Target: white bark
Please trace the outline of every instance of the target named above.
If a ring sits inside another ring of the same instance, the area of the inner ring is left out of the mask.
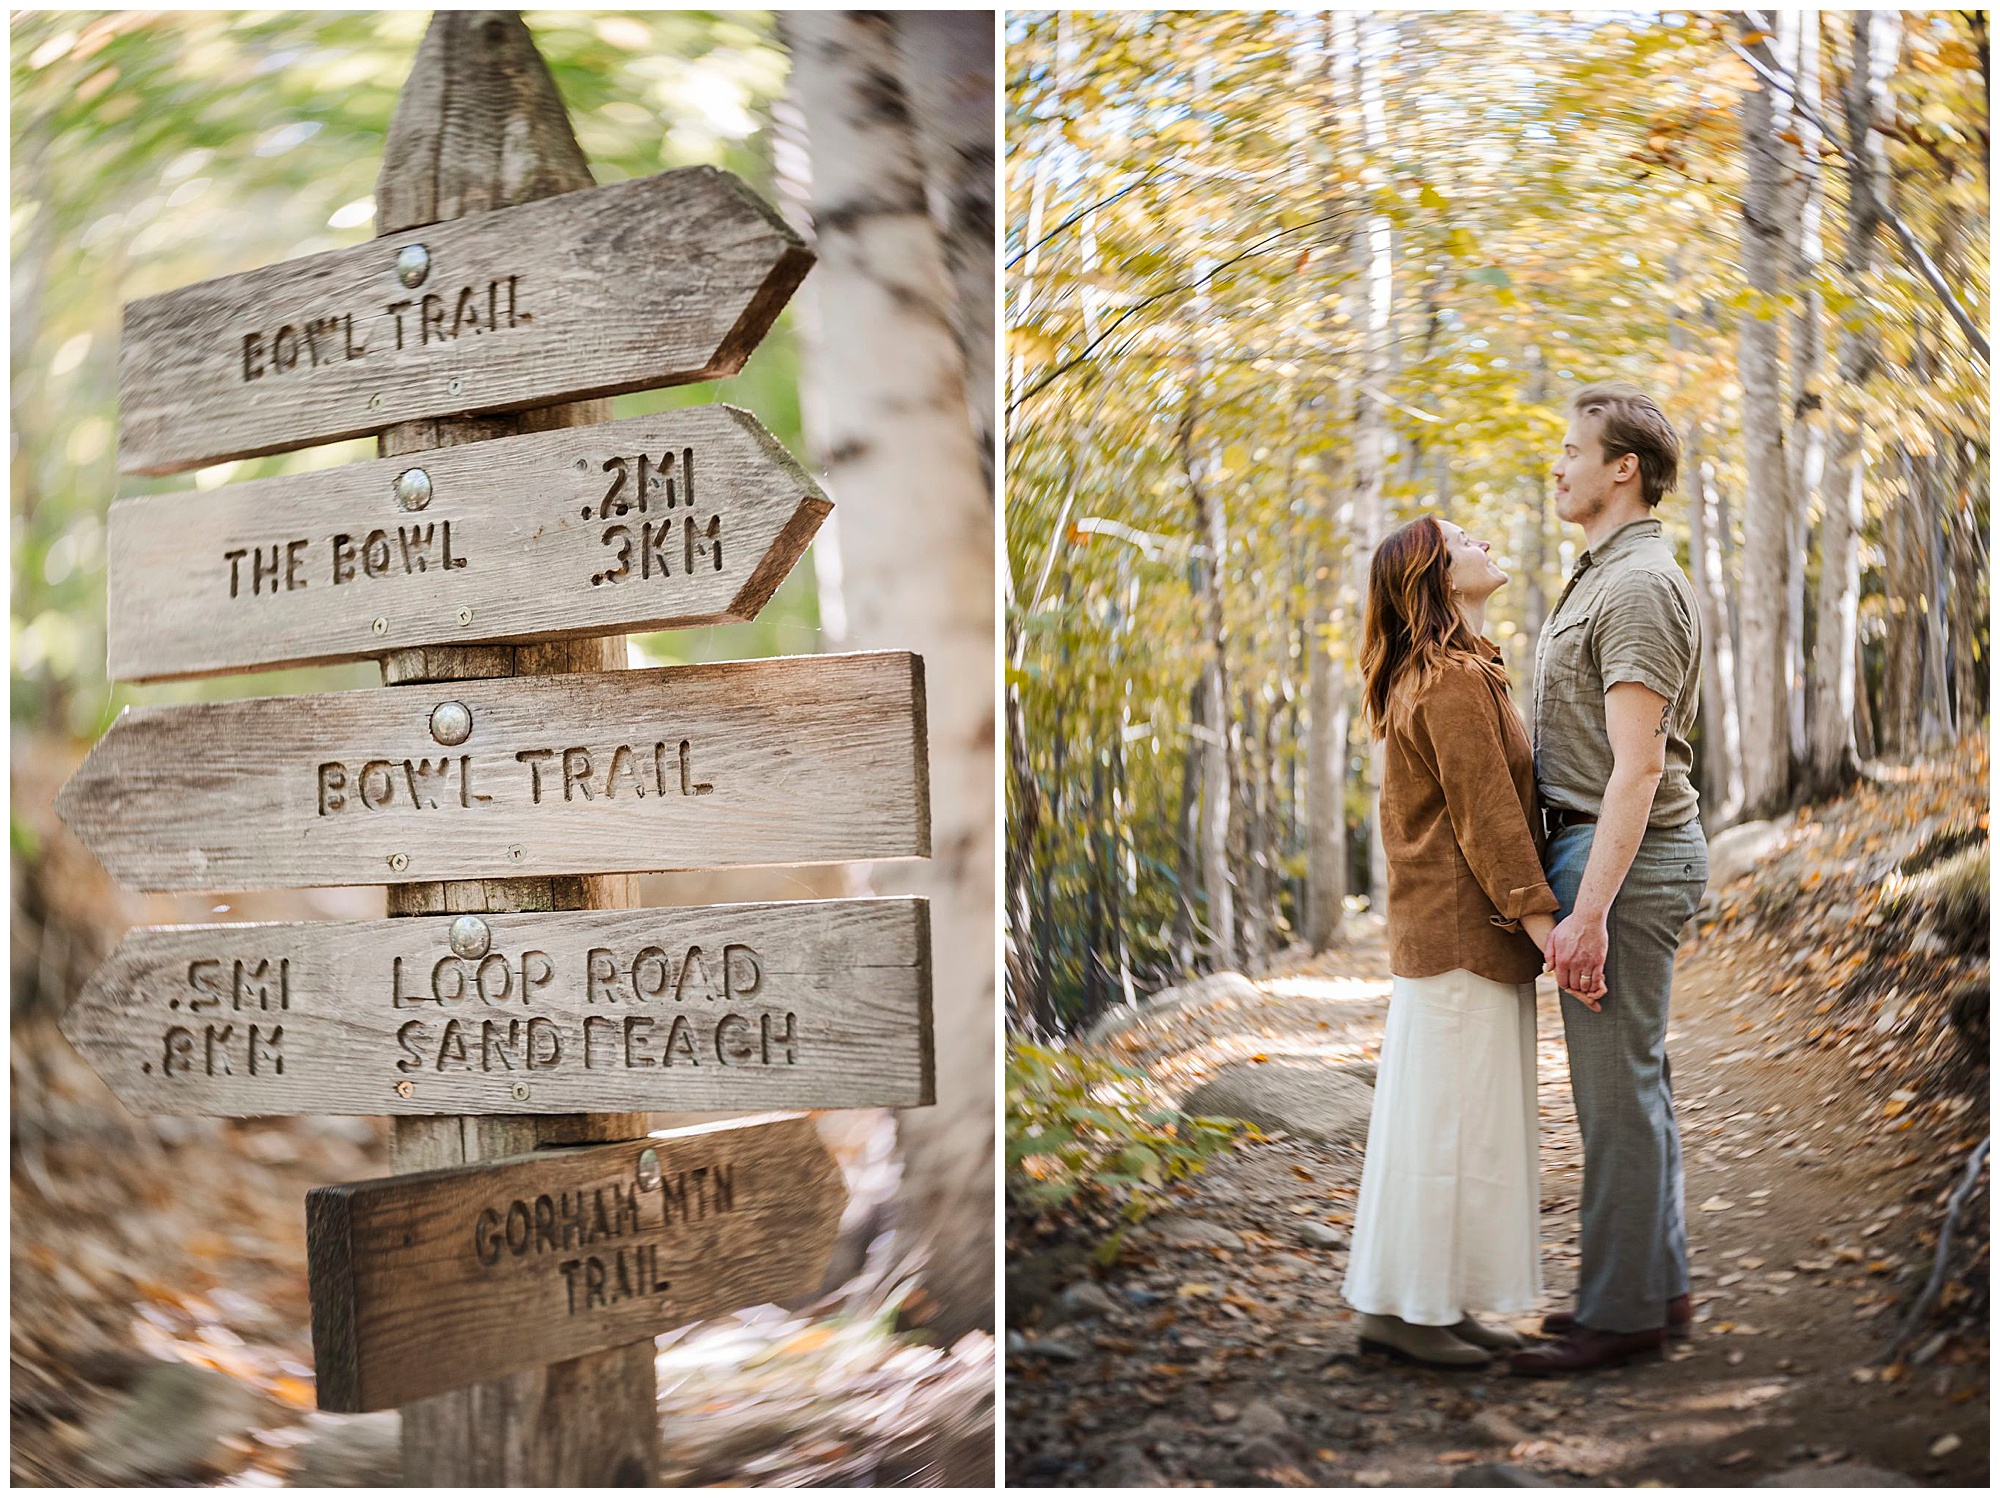
[[[1788,799],[1790,763],[1784,673],[1788,527],[1787,483],[1778,343],[1778,293],[1783,244],[1783,163],[1773,129],[1773,94],[1766,86],[1743,95],[1743,134],[1748,170],[1742,209],[1742,265],[1757,302],[1742,317],[1738,362],[1742,395],[1746,480],[1741,591],[1741,715],[1747,815],[1764,818],[1782,810]],[[1745,47],[1769,66],[1770,45],[1748,20],[1738,19],[1745,32],[1759,38]]]
[[[1690,432],[1687,455],[1691,558],[1703,637],[1700,711],[1704,729],[1703,783],[1706,799],[1701,811],[1704,828],[1711,836],[1739,819],[1744,796],[1735,661],[1720,536],[1721,518],[1714,503],[1713,472],[1702,450],[1700,425],[1695,423]]]
[[[1363,354],[1354,439],[1354,513],[1360,586],[1355,597],[1364,598],[1368,562],[1384,531],[1384,486],[1389,442],[1386,409],[1391,368],[1392,238],[1390,221],[1374,196],[1358,227],[1353,253],[1364,299]],[[1378,164],[1386,160],[1387,144],[1382,74],[1393,38],[1388,25],[1379,14],[1363,12],[1357,16],[1355,74],[1364,160]],[[1387,862],[1380,831],[1380,788],[1383,758],[1379,743],[1368,757],[1367,783],[1371,912],[1386,911]]]
[[[1860,419],[1865,387],[1878,356],[1872,320],[1864,313],[1844,316],[1836,351],[1840,389],[1832,464],[1820,541],[1820,586],[1816,623],[1814,701],[1809,749],[1811,780],[1815,794],[1826,795],[1853,780],[1859,770],[1857,713],[1859,687],[1858,606],[1860,584],[1859,541],[1865,517],[1865,436]],[[1852,57],[1843,105],[1849,142],[1868,169],[1849,175],[1849,206],[1841,269],[1844,288],[1858,308],[1867,295],[1873,266],[1879,197],[1886,176],[1884,143],[1872,128],[1878,94],[1885,88],[1896,48],[1885,32],[1897,22],[1893,12],[1852,12]],[[1878,46],[1877,32],[1890,44]]]
[[[1820,12],[1812,10],[1782,15],[1779,22],[1787,69],[1808,108],[1790,107],[1772,123],[1777,131],[1795,134],[1799,143],[1786,154],[1792,208],[1785,214],[1787,259],[1786,276],[1796,304],[1791,327],[1790,430],[1787,441],[1787,555],[1785,640],[1787,740],[1794,773],[1801,773],[1808,759],[1806,702],[1808,688],[1804,646],[1807,559],[1811,517],[1820,507],[1826,448],[1823,377],[1825,346],[1823,298],[1817,283],[1823,260],[1824,182],[1819,157],[1823,139],[1813,121],[1820,105]]]
[[[825,429],[819,458],[840,519],[848,645],[859,649],[908,648],[923,655],[927,684],[933,856],[928,864],[876,865],[870,877],[877,892],[926,893],[932,901],[938,1105],[901,1113],[903,1222],[930,1254],[925,1288],[939,1306],[930,1320],[947,1339],[993,1320],[994,670],[993,531],[976,439],[961,398],[963,366],[953,329],[951,284],[926,203],[919,153],[900,85],[891,24],[879,14],[800,11],[782,17],[793,58],[792,85],[810,144],[819,264],[814,272],[821,330],[806,359]]]
[[[925,167],[930,211],[941,238],[953,286],[953,324],[964,364],[967,406],[979,443],[990,503],[992,491],[992,425],[995,370],[994,306],[995,14],[986,10],[894,11],[894,25]]]

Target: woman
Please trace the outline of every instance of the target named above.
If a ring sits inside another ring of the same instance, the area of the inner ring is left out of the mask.
[[[1344,1297],[1360,1313],[1361,1346],[1435,1364],[1479,1367],[1498,1349],[1521,1346],[1513,1331],[1480,1323],[1470,1312],[1525,1313],[1541,1299],[1534,983],[1558,905],[1539,859],[1531,749],[1497,650],[1482,634],[1486,601],[1508,579],[1488,550],[1451,522],[1426,515],[1391,532],[1372,557],[1362,659],[1370,731],[1386,743],[1380,824],[1388,865],[1387,931],[1393,980]]]

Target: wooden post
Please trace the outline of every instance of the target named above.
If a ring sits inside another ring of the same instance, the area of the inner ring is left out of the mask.
[[[422,226],[595,185],[551,77],[517,12],[438,11],[428,29],[390,125],[377,187],[378,236],[399,236]],[[408,1485],[652,1486],[658,1470],[659,1428],[654,1350],[650,1341],[553,1364],[403,1407],[403,1475]],[[402,1174],[521,1154],[543,1145],[628,1139],[645,1134],[645,1113],[542,1116],[398,1118],[393,1167]],[[390,915],[623,908],[637,904],[631,876],[579,876],[390,886]],[[383,659],[384,684],[620,669],[627,663],[625,638],[615,637],[528,645],[409,649]],[[607,420],[609,401],[588,401],[501,416],[401,423],[381,432],[378,451],[385,457]]]

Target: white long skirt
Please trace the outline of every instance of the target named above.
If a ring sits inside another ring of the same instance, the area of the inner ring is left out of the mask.
[[[1394,977],[1373,1105],[1344,1297],[1363,1313],[1396,1316],[1414,1324],[1449,1326],[1475,1311],[1517,1313],[1533,1309],[1541,1298],[1535,985],[1499,983],[1462,969],[1424,978]]]

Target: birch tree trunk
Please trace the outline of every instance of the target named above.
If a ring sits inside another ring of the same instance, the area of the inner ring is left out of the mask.
[[[1308,731],[1305,749],[1306,879],[1302,925],[1304,939],[1314,952],[1326,950],[1343,936],[1347,884],[1348,848],[1344,805],[1347,768],[1348,696],[1351,686],[1334,662],[1335,630],[1353,630],[1359,614],[1351,584],[1344,590],[1333,544],[1340,531],[1341,487],[1327,456],[1319,464],[1324,550],[1311,558],[1306,646]],[[1341,48],[1352,39],[1351,19],[1334,12],[1326,18],[1327,89],[1323,135],[1333,139],[1327,166],[1331,167],[1346,134],[1338,124],[1352,62]],[[1345,189],[1338,189],[1326,199],[1331,212],[1345,200]]]
[[[1806,577],[1811,517],[1820,507],[1826,448],[1823,378],[1825,347],[1823,298],[1817,282],[1823,263],[1824,184],[1820,160],[1822,138],[1810,115],[1821,108],[1819,11],[1782,14],[1780,25],[1789,59],[1786,65],[1811,112],[1788,101],[1773,101],[1783,114],[1773,122],[1777,132],[1798,142],[1786,156],[1792,209],[1785,214],[1786,280],[1796,301],[1790,340],[1790,425],[1787,441],[1787,507],[1785,613],[1785,697],[1790,780],[1801,779],[1808,761],[1807,720],[1808,675],[1805,652]]]
[[[1686,472],[1688,480],[1691,564],[1702,628],[1701,720],[1703,727],[1703,828],[1711,835],[1733,824],[1740,816],[1744,796],[1734,648],[1730,625],[1723,560],[1718,531],[1723,521],[1714,502],[1712,470],[1703,449],[1703,429],[1698,421],[1691,424],[1686,445]]]
[[[1356,603],[1366,600],[1367,568],[1384,529],[1384,488],[1389,437],[1386,402],[1390,368],[1393,299],[1391,226],[1373,189],[1365,211],[1358,224],[1352,251],[1362,305],[1356,324],[1363,329],[1362,366],[1355,410],[1353,517]],[[1358,12],[1352,38],[1355,48],[1354,76],[1364,160],[1378,160],[1386,149],[1386,123],[1381,76],[1386,27],[1377,13]],[[1370,911],[1378,914],[1386,910],[1386,857],[1380,833],[1380,789],[1383,755],[1378,743],[1368,753],[1365,787],[1368,809]]]
[[[1788,800],[1790,758],[1784,664],[1790,526],[1778,347],[1780,272],[1783,256],[1783,162],[1774,132],[1772,90],[1761,84],[1743,95],[1743,139],[1748,171],[1742,207],[1742,262],[1756,302],[1742,317],[1738,358],[1745,448],[1744,547],[1741,587],[1741,716],[1747,816],[1768,817],[1783,809]],[[1768,69],[1773,61],[1768,39],[1746,16],[1738,16],[1747,49]]]
[[[1842,316],[1836,355],[1840,394],[1836,410],[1830,482],[1825,493],[1819,552],[1820,584],[1816,626],[1814,688],[1809,764],[1811,795],[1826,798],[1853,782],[1861,769],[1855,710],[1861,692],[1858,629],[1860,580],[1859,545],[1865,518],[1865,435],[1861,422],[1867,385],[1880,356],[1873,318],[1858,309]],[[1841,268],[1844,290],[1857,309],[1863,307],[1871,282],[1885,163],[1884,143],[1873,129],[1878,94],[1885,86],[1896,48],[1878,46],[1877,33],[1896,23],[1894,12],[1853,12],[1850,72],[1842,103],[1850,149],[1867,165],[1864,172],[1851,172]]]
[[[915,649],[925,661],[934,857],[928,865],[876,865],[870,879],[877,892],[926,893],[932,900],[938,1105],[898,1115],[905,1170],[900,1201],[903,1225],[929,1254],[924,1283],[935,1308],[929,1319],[946,1341],[993,1320],[994,691],[993,539],[988,495],[963,397],[963,364],[953,327],[951,283],[925,198],[921,161],[899,75],[892,24],[882,14],[798,11],[781,16],[811,157],[820,337],[807,351],[808,376],[824,415],[823,471],[838,512],[849,646]]]
[[[990,503],[993,490],[993,403],[995,382],[994,290],[995,158],[994,115],[995,17],[989,10],[913,10],[892,13],[924,162],[932,218],[941,239],[953,288],[953,324],[964,365],[967,407],[979,443]]]
[[[398,237],[421,226],[594,185],[551,77],[517,13],[442,11],[433,18],[401,95],[386,138],[376,197],[378,237]],[[402,1410],[403,1481],[414,1486],[651,1486],[657,1474],[660,1436],[653,1344],[650,1339],[419,1401]],[[527,1153],[540,1146],[641,1137],[648,1119],[642,1114],[397,1118],[393,1161],[399,1174]],[[387,908],[390,915],[632,907],[637,901],[628,875],[455,882],[390,886]],[[405,649],[382,660],[385,685],[614,669],[625,665],[625,640],[614,637],[537,645]],[[394,456],[525,432],[583,425],[609,419],[609,401],[591,401],[504,416],[400,423],[379,435],[379,452]]]
[[[1201,370],[1198,364],[1190,369],[1189,402],[1180,432],[1180,454],[1194,512],[1196,532],[1210,554],[1198,570],[1199,602],[1208,636],[1203,671],[1206,718],[1200,727],[1203,773],[1199,839],[1209,932],[1208,950],[1213,972],[1239,966],[1234,895],[1228,854],[1231,818],[1234,807],[1227,627],[1224,600],[1223,572],[1228,556],[1227,524],[1219,498],[1206,483],[1206,462],[1195,454],[1195,431],[1199,415]]]

